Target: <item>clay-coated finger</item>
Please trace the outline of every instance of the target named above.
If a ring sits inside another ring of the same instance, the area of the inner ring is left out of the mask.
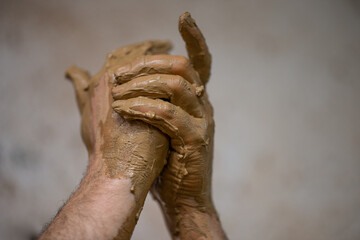
[[[147,55],[139,58],[130,64],[116,68],[112,69],[114,76],[118,83],[124,83],[136,77],[144,76],[154,74],[166,74],[179,75],[191,83],[195,83],[198,87],[202,85],[197,72],[193,68],[190,62],[187,58],[182,56],[162,55]]]
[[[112,105],[114,111],[118,113],[126,119],[143,121],[159,129],[172,138],[172,147],[178,147],[175,150],[181,153],[185,150],[182,148],[186,142],[194,140],[192,138],[200,134],[196,134],[197,129],[196,124],[196,119],[194,118],[179,107],[159,99],[152,99],[144,97],[139,97],[126,100],[117,100]]]
[[[187,51],[191,62],[194,68],[199,74],[201,80],[203,84],[207,83],[210,75],[211,61],[211,55],[209,52],[205,39],[202,34],[200,30],[196,24],[195,21],[187,11],[180,16],[179,21],[179,31],[182,37],[186,44]]]
[[[128,82],[113,88],[112,93],[115,100],[122,100],[142,96],[154,99],[159,98],[168,100],[173,104],[180,107],[194,117],[203,117],[203,106],[198,97],[202,94],[204,87],[195,87],[188,82],[181,76],[175,75],[156,74],[137,78],[136,78]]]
[[[68,68],[65,74],[65,77],[73,82],[75,89],[78,106],[79,109],[82,114],[83,109],[85,105],[88,100],[88,91],[91,77],[90,76],[88,72],[79,68],[75,66],[71,66],[73,67]]]

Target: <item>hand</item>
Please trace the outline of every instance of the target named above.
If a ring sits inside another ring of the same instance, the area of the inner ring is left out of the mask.
[[[80,185],[39,239],[129,239],[139,216],[147,193],[154,180],[159,174],[165,163],[168,149],[168,138],[157,129],[171,137],[172,152],[168,164],[159,180],[154,186],[154,192],[160,201],[164,201],[165,211],[171,231],[182,238],[218,237],[221,228],[211,201],[210,188],[213,132],[212,109],[208,102],[204,87],[209,75],[210,58],[204,39],[188,14],[184,14],[180,19],[180,31],[185,39],[193,68],[185,57],[173,57],[165,55],[145,56],[155,54],[165,54],[170,47],[169,43],[150,41],[122,48],[109,55],[103,69],[92,77],[85,71],[75,67],[69,68],[66,76],[74,82],[78,104],[82,117],[82,136],[89,153],[89,164],[87,172]],[[143,121],[127,121],[112,111],[110,91],[115,83],[111,73],[115,65],[119,81],[128,81],[135,76],[144,76],[123,85],[124,89],[117,87],[113,88],[114,95],[118,91],[119,99],[129,99],[114,104],[115,109],[129,119],[138,119]],[[138,97],[136,91],[142,92],[147,98]],[[145,89],[138,89],[131,84],[137,81],[137,85]],[[131,96],[137,100],[138,105],[131,102]],[[150,74],[157,74],[155,79],[151,79]],[[133,62],[133,66],[120,67]],[[123,112],[119,106],[127,106]],[[178,226],[180,234],[175,232]],[[145,61],[141,67],[141,59]],[[168,102],[155,98],[162,98]]]
[[[131,196],[130,191],[134,194],[135,202],[134,207],[130,204],[126,206],[132,211],[127,217],[119,231],[120,239],[129,239],[137,221],[146,196],[152,184],[160,173],[165,163],[168,151],[168,138],[157,129],[141,122],[130,122],[126,121],[112,110],[111,105],[113,101],[110,90],[113,86],[112,78],[108,74],[108,69],[115,65],[120,66],[130,62],[137,58],[146,54],[165,53],[171,48],[168,42],[150,41],[121,48],[109,55],[105,64],[101,71],[92,77],[86,72],[76,67],[68,69],[66,76],[74,82],[78,105],[82,116],[82,136],[89,153],[89,164],[86,176],[83,180],[80,189],[86,189],[82,185],[91,185],[85,195],[90,196],[91,189],[101,188],[103,196],[114,182],[108,179],[113,179],[131,180],[131,186],[127,191]],[[127,196],[124,192],[120,193],[108,192],[113,196],[117,195]],[[112,209],[111,214],[117,211],[113,204]],[[116,222],[111,224],[117,226]]]
[[[130,170],[138,171],[143,171],[142,166],[134,166],[138,161],[130,161],[129,157],[134,158],[151,158],[145,155],[156,153],[149,148],[160,145],[163,150],[167,150],[167,139],[159,131],[149,127],[148,125],[137,122],[129,123],[113,112],[111,106],[113,101],[110,92],[113,85],[112,78],[108,76],[107,71],[110,67],[122,65],[126,64],[143,55],[161,52],[162,53],[167,52],[170,48],[170,42],[151,41],[150,41],[121,48],[109,55],[101,71],[92,77],[87,72],[76,67],[72,67],[67,70],[66,75],[74,84],[79,109],[82,116],[81,132],[83,140],[88,150],[90,157],[89,168],[92,169],[102,170],[104,174],[112,178],[131,177],[139,174],[134,174]],[[99,158],[105,160],[99,163],[92,160]],[[147,142],[147,146],[140,146],[142,140]],[[156,155],[160,155],[157,150]]]
[[[178,235],[182,224],[188,230],[195,229],[194,220],[189,222],[189,211],[204,212],[216,218],[216,213],[211,198],[211,182],[214,128],[213,111],[205,89],[210,73],[211,56],[202,34],[189,14],[185,13],[180,17],[179,30],[186,44],[190,60],[181,56],[157,55],[142,57],[125,66],[111,69],[118,84],[112,91],[113,96],[116,101],[112,104],[114,110],[127,120],[140,120],[157,128],[170,137],[171,152],[166,166],[154,186],[152,192],[162,205],[173,235]],[[203,235],[197,233],[191,236],[199,237]]]

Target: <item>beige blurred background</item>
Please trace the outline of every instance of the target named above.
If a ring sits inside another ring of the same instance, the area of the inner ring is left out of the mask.
[[[255,240],[311,240],[360,240],[360,2],[356,0],[300,0],[184,1],[93,1],[2,1],[0,8],[0,239],[28,239],[37,235],[45,223],[49,222],[79,183],[86,168],[87,154],[80,137],[80,119],[77,109],[72,85],[64,79],[64,70],[74,63],[95,73],[101,67],[107,53],[120,46],[149,39],[171,39],[174,44],[173,54],[185,54],[184,45],[177,31],[177,18],[183,11],[190,11],[205,35],[213,57],[212,75],[208,89],[215,110],[216,128],[213,186],[213,196],[224,227],[230,239]],[[153,198],[149,197],[132,239],[170,239],[160,212]]]

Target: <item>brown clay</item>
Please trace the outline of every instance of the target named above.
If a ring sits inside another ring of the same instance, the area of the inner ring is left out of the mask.
[[[206,222],[201,213],[205,213],[212,218],[217,219],[217,215],[212,204],[211,195],[211,181],[213,150],[213,139],[214,131],[213,110],[204,87],[210,75],[211,56],[203,36],[189,13],[184,13],[179,20],[179,30],[186,44],[190,60],[182,56],[157,55],[143,56],[127,65],[112,69],[114,76],[119,85],[112,89],[112,93],[115,101],[112,106],[114,110],[127,120],[140,120],[159,129],[170,138],[170,155],[166,166],[152,189],[152,193],[159,202],[165,214],[168,224],[173,236],[185,237],[184,232],[196,232],[194,236],[213,238],[201,228],[189,223]]]
[[[157,129],[145,123],[137,121],[127,122],[119,115],[112,110],[111,105],[113,101],[111,94],[111,89],[114,85],[112,79],[108,74],[108,69],[115,65],[119,66],[127,64],[144,55],[166,53],[171,47],[170,42],[154,41],[149,41],[121,48],[110,54],[108,56],[102,70],[91,78],[88,73],[76,67],[72,67],[67,70],[67,77],[71,79],[74,83],[78,104],[82,117],[82,137],[89,151],[90,159],[103,159],[99,162],[89,163],[89,170],[110,178],[131,179],[132,185],[129,191],[133,192],[135,199],[135,206],[132,211],[131,218],[127,219],[124,225],[120,229],[117,239],[129,239],[141,210],[147,193],[154,180],[159,174],[165,164],[169,145],[167,137]]]
[[[121,227],[116,239],[129,239],[139,216],[146,194],[157,177],[152,192],[162,208],[169,228],[174,238],[213,238],[224,236],[219,226],[218,233],[208,232],[212,225],[220,226],[211,198],[211,181],[214,131],[213,110],[204,87],[210,75],[211,56],[203,36],[189,13],[184,13],[179,20],[179,30],[186,44],[190,60],[184,57],[164,55],[170,48],[170,44],[166,42],[150,41],[121,48],[109,54],[105,64],[101,71],[91,78],[86,72],[74,67],[68,69],[67,76],[74,81],[79,108],[82,114],[82,136],[92,159],[104,159],[88,166],[95,172],[111,178],[131,179],[132,186],[130,190],[134,195],[136,202],[129,217]],[[105,107],[91,108],[97,104]],[[169,141],[170,137],[170,153],[168,157]],[[100,129],[94,132],[89,129]]]

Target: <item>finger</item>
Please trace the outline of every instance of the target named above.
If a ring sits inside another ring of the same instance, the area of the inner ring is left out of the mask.
[[[199,74],[201,80],[203,84],[207,83],[210,75],[211,59],[211,55],[209,52],[205,39],[202,34],[200,30],[197,26],[194,19],[191,17],[190,13],[186,12],[180,16],[179,21],[179,31],[182,37],[186,44],[187,51],[191,62],[194,68]]]
[[[115,79],[120,83],[124,83],[136,77],[149,75],[154,74],[168,74],[179,75],[191,83],[201,86],[201,83],[197,72],[193,68],[187,58],[182,56],[160,55],[147,55],[139,58],[130,64],[116,68],[112,69]]]
[[[78,106],[81,114],[85,105],[88,100],[88,92],[90,80],[91,78],[88,72],[79,68],[75,66],[71,66],[73,67],[68,68],[66,72],[65,77],[73,82],[75,89]]]
[[[117,100],[112,105],[114,111],[118,113],[126,119],[143,121],[159,129],[164,133],[171,137],[172,146],[177,151],[184,154],[184,147],[186,142],[194,141],[194,137],[200,135],[195,133],[199,130],[196,126],[196,120],[194,118],[179,107],[159,99],[151,99],[144,97],[139,97],[126,100]]]
[[[184,110],[194,117],[203,117],[203,108],[198,96],[202,95],[203,87],[195,87],[188,82],[183,77],[176,75],[172,75],[156,74],[137,78],[136,78],[128,82],[113,88],[112,93],[115,100],[123,100],[143,96],[154,99],[157,98],[165,99]]]

